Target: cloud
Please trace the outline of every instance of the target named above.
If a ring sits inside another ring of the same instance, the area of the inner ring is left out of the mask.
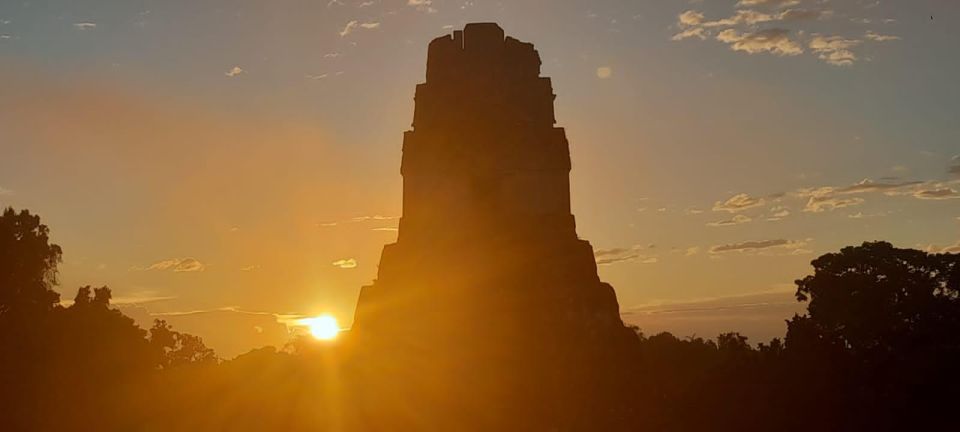
[[[789,30],[778,28],[771,28],[753,32],[741,33],[733,29],[725,29],[716,36],[717,40],[728,44],[732,50],[745,52],[749,54],[764,53],[769,53],[780,56],[793,56],[803,53],[802,47],[796,42],[789,38]]]
[[[379,27],[381,23],[377,22],[369,22],[367,23],[362,23],[361,22],[360,27],[366,29],[374,29]]]
[[[772,15],[752,10],[737,10],[734,15],[720,20],[703,22],[700,25],[704,27],[730,27],[745,24],[751,26],[760,23],[774,21],[778,18]]]
[[[960,253],[960,241],[958,241],[953,244],[944,246],[930,245],[923,249],[927,252],[932,253]]]
[[[912,195],[916,198],[926,200],[943,200],[960,198],[960,192],[952,188],[946,187],[936,187],[928,189],[917,189]]]
[[[242,271],[247,272],[256,270],[260,268],[260,266],[258,265],[248,265],[250,266],[246,266],[239,269]]]
[[[596,69],[596,76],[601,79],[605,79],[609,78],[612,74],[612,70],[610,67],[606,66],[601,66]]]
[[[359,23],[357,20],[350,20],[339,33],[340,37],[344,37],[351,33],[354,29],[358,27]]]
[[[684,30],[681,32],[674,35],[670,40],[678,41],[694,37],[704,40],[707,38],[707,34],[704,28],[700,27],[693,27]]]
[[[861,43],[861,40],[849,39],[838,36],[830,36],[814,35],[808,46],[813,52],[817,53],[819,58],[829,64],[837,66],[850,66],[859,58],[850,50]]]
[[[375,2],[371,1],[366,1],[359,4],[358,5],[359,8],[363,8],[371,6],[375,4]]]
[[[613,248],[611,249],[597,249],[594,253],[595,260],[598,265],[608,265],[621,262],[631,261],[636,259],[641,255],[631,248]]]
[[[815,196],[810,196],[803,210],[805,212],[809,212],[818,213],[826,211],[831,211],[836,209],[854,206],[862,204],[865,200],[862,198],[856,197],[842,198],[831,195],[813,195]]]
[[[799,4],[801,0],[741,0],[736,3],[736,6],[741,7],[757,6],[776,7],[780,8],[784,7],[793,6]]]
[[[239,75],[245,72],[243,69],[238,66],[235,66],[228,71],[224,73],[225,76],[230,77],[234,77]]]
[[[828,10],[806,9],[789,9],[780,13],[775,17],[780,21],[791,22],[826,18],[832,16],[833,11]]]
[[[793,7],[805,3],[798,0],[744,0],[736,3],[728,17],[712,20],[707,18],[702,11],[687,10],[677,15],[676,31],[670,38],[674,41],[693,39],[705,40],[711,38],[726,44],[734,51],[742,51],[750,54],[767,53],[779,56],[794,56],[810,52],[824,62],[836,66],[850,66],[860,60],[853,48],[867,40],[877,42],[899,40],[898,36],[880,34],[873,31],[867,31],[863,39],[834,36],[825,36],[809,31],[807,22],[828,20],[835,15],[834,10],[823,8],[827,0],[806,2],[811,6]],[[776,28],[762,28],[763,24],[775,24]]]
[[[725,201],[721,202],[719,201],[715,203],[712,210],[715,211],[725,211],[733,213],[760,206],[764,204],[764,199],[752,197],[745,193],[741,193],[731,197]]]
[[[855,206],[863,203],[864,199],[857,197],[843,197],[847,195],[851,195],[867,193],[882,192],[887,195],[914,194],[908,189],[925,183],[918,181],[894,182],[876,182],[869,179],[865,179],[852,185],[841,187],[834,187],[828,186],[798,190],[797,195],[808,199],[803,211],[817,213],[832,210],[839,208]]]
[[[597,258],[614,255],[620,255],[633,250],[634,249],[620,248],[613,248],[609,249],[598,249],[594,252],[594,256]]]
[[[376,221],[382,221],[395,220],[400,218],[397,216],[390,216],[374,215],[372,216],[361,216],[355,217],[350,220],[353,222]]]
[[[415,8],[419,11],[430,13],[435,13],[438,11],[432,7],[432,0],[408,0],[407,5]]]
[[[157,262],[150,265],[145,268],[141,267],[134,267],[130,270],[147,271],[161,271],[184,272],[193,272],[204,271],[207,266],[195,258],[175,258]]]
[[[93,29],[97,27],[97,24],[93,22],[81,22],[77,23],[72,24],[76,29],[81,30],[86,30]]]
[[[390,221],[400,219],[400,216],[393,216],[374,215],[370,216],[359,216],[343,221],[332,221],[320,223],[317,224],[318,227],[330,227],[337,226],[341,224],[370,222],[379,222]]]
[[[681,26],[695,26],[699,25],[703,23],[705,18],[704,14],[700,12],[692,10],[688,10],[678,15],[678,21]]]
[[[778,221],[790,215],[790,211],[787,207],[781,206],[777,206],[770,209],[771,215],[765,220],[770,221]]]
[[[709,226],[715,227],[736,225],[750,222],[752,219],[744,215],[738,214],[729,219],[707,223],[706,225]]]
[[[865,179],[853,185],[836,189],[834,191],[841,194],[847,194],[873,192],[879,192],[895,190],[914,185],[922,184],[924,182],[918,181],[913,181],[896,183],[882,182],[875,182],[869,179]]]
[[[783,239],[774,239],[772,240],[752,241],[715,245],[710,248],[710,253],[715,254],[733,252],[748,252],[776,248],[781,248],[797,250],[806,245],[806,241],[794,241]]]
[[[657,256],[648,256],[638,252],[643,246],[638,245],[630,248],[621,248],[599,249],[594,252],[594,255],[597,265],[607,265],[624,262],[639,260],[639,262],[646,264],[650,264],[658,262]],[[653,244],[648,247],[653,247]]]
[[[176,299],[176,296],[162,295],[155,291],[149,290],[145,290],[114,296],[116,297],[111,298],[110,303],[117,306],[122,305],[134,305],[150,303],[168,300]]]
[[[866,214],[862,212],[858,212],[854,214],[849,214],[847,217],[851,219],[861,219],[886,216],[888,213],[881,212],[877,213],[868,213]]]
[[[597,265],[608,265],[617,263],[622,262],[632,261],[638,258],[640,254],[631,254],[629,255],[621,256],[604,258],[596,259]]]
[[[952,175],[956,175],[960,176],[960,155],[956,155],[951,158],[950,164],[948,167],[948,173]]]
[[[832,15],[832,11],[812,9],[790,9],[777,13],[772,14],[748,9],[737,10],[729,17],[712,21],[708,21],[701,12],[689,10],[678,15],[678,25],[682,28],[688,28],[688,30],[721,27],[734,27],[742,25],[753,26],[763,23],[780,21],[789,22],[818,19]]]
[[[892,35],[885,35],[876,33],[872,31],[867,31],[865,35],[866,39],[877,42],[884,42],[888,41],[901,40],[901,37]]]
[[[357,267],[357,260],[351,258],[344,259],[338,260],[332,263],[332,265],[342,269],[351,269]]]
[[[701,251],[699,246],[691,246],[693,247],[688,247],[684,252],[684,256],[692,256],[697,254]]]

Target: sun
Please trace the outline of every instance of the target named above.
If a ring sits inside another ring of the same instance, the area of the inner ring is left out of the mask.
[[[321,315],[316,317],[303,319],[301,322],[308,327],[310,333],[315,339],[322,340],[332,340],[336,338],[341,330],[336,319],[330,315]]]

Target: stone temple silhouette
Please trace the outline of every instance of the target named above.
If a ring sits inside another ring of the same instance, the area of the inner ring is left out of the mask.
[[[376,282],[361,289],[350,337],[372,382],[365,406],[384,424],[364,424],[363,429],[468,430],[591,430],[602,421],[631,414],[617,411],[611,401],[626,390],[628,379],[621,374],[636,335],[622,323],[613,287],[599,280],[591,245],[577,236],[570,208],[569,175],[571,164],[565,130],[556,126],[551,79],[540,76],[540,57],[532,45],[506,36],[496,23],[475,23],[429,43],[425,83],[416,87],[413,129],[404,134],[401,173],[403,177],[403,211],[396,243],[384,246]]]

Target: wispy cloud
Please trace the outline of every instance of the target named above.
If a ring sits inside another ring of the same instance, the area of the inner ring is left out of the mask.
[[[608,66],[601,66],[596,69],[596,76],[601,79],[606,79],[611,77],[612,75],[612,68]]]
[[[353,258],[349,258],[345,259],[341,259],[333,262],[332,265],[339,268],[344,269],[351,269],[357,267],[357,261]]]
[[[161,301],[176,299],[176,296],[168,295],[164,295],[152,290],[144,290],[116,296],[110,299],[110,303],[113,305],[134,305],[158,302]]]
[[[357,28],[364,29],[374,29],[380,26],[380,22],[364,22],[362,23],[357,20],[350,20],[339,33],[340,37],[345,37],[350,34],[354,32]]]
[[[74,28],[78,29],[79,30],[88,30],[93,29],[97,27],[97,24],[93,22],[78,22],[80,23],[75,23],[73,24]]]
[[[919,189],[913,192],[912,196],[918,199],[929,200],[943,200],[960,198],[960,192],[950,187],[933,187],[935,188],[923,189]]]
[[[930,253],[960,253],[960,240],[950,245],[941,246],[933,245],[929,245],[923,249]]]
[[[807,243],[807,241],[798,241],[783,239],[771,239],[773,240],[750,241],[715,245],[710,248],[710,253],[717,254],[735,252],[753,252],[776,248],[787,249],[793,251],[793,253],[808,252],[802,249]]]
[[[778,221],[783,219],[790,215],[790,211],[787,207],[783,206],[776,206],[770,209],[770,214],[766,220],[769,221]]]
[[[745,6],[762,6],[777,7],[779,8],[792,6],[800,4],[800,0],[741,0],[737,2],[736,6],[744,7]]]
[[[233,66],[231,69],[224,73],[225,76],[230,77],[235,77],[245,72],[241,67],[237,66]]]
[[[436,13],[437,9],[432,6],[433,2],[432,0],[408,0],[407,5],[415,8],[419,11],[429,13]]]
[[[832,65],[839,66],[850,66],[859,58],[850,50],[854,47],[860,44],[861,40],[852,39],[848,39],[838,36],[830,36],[814,35],[813,39],[809,43],[809,47],[813,52],[817,53],[820,59]]]
[[[878,42],[883,42],[890,41],[901,40],[901,37],[893,35],[885,35],[881,34],[871,31],[867,31],[865,35],[866,39]]]
[[[744,192],[733,196],[724,201],[719,201],[714,204],[713,211],[724,211],[732,213],[738,212],[763,205],[765,202],[763,198],[752,197]]]
[[[954,175],[956,176],[960,176],[960,155],[956,155],[951,158],[950,163],[947,169],[948,174]]]
[[[340,37],[344,37],[348,35],[355,29],[358,27],[359,23],[357,20],[350,20],[339,33]]]
[[[914,189],[927,183],[919,181],[893,182],[877,182],[865,179],[855,184],[841,187],[826,186],[814,188],[801,189],[796,192],[797,196],[807,198],[803,211],[817,213],[847,207],[855,206],[863,203],[865,199],[853,195],[881,192],[887,195],[898,195],[911,194],[924,189]]]
[[[736,214],[732,218],[713,222],[706,223],[707,226],[715,227],[730,226],[742,224],[752,221],[751,218],[741,214]]]
[[[691,27],[680,32],[672,36],[671,40],[678,41],[690,38],[697,38],[701,40],[705,40],[708,36],[707,31],[702,27]]]
[[[650,246],[646,247],[638,245],[628,248],[597,249],[594,253],[595,260],[598,265],[609,265],[623,262],[636,261],[646,264],[658,263],[659,259],[653,255],[646,255],[640,252],[643,249],[649,249]]]
[[[347,220],[339,221],[332,221],[322,222],[317,224],[318,227],[332,227],[346,224],[372,222],[381,222],[398,220],[399,216],[370,215],[372,216],[359,216],[351,218]]]
[[[194,258],[175,258],[157,262],[145,267],[134,267],[130,270],[141,271],[161,271],[184,272],[196,272],[205,270],[206,265]]]
[[[803,211],[807,212],[820,213],[826,211],[831,211],[836,209],[860,205],[865,201],[863,198],[857,197],[839,197],[829,194],[825,194],[823,195],[811,195],[806,204]]]
[[[687,10],[678,14],[675,26],[680,30],[671,35],[671,40],[678,41],[691,39],[706,40],[711,38],[728,45],[731,50],[753,54],[770,54],[778,56],[796,56],[804,53],[806,47],[818,58],[826,63],[837,66],[851,66],[860,59],[853,49],[864,40],[840,36],[825,36],[809,30],[821,31],[826,27],[833,28],[844,23],[850,24],[850,20],[833,21],[833,25],[809,23],[830,21],[835,15],[833,10],[825,8],[827,1],[811,2],[805,7],[793,7],[801,4],[800,0],[744,0],[736,3],[730,15],[724,18],[709,20],[703,12],[696,10]],[[899,36],[887,35],[868,30],[863,39],[874,42],[898,40]],[[864,24],[873,23],[868,18],[855,21]],[[837,28],[837,32],[847,32],[847,29]],[[765,24],[773,27],[764,28]]]
[[[790,31],[782,28],[771,28],[752,32],[741,33],[733,29],[728,29],[724,30],[717,35],[716,39],[729,45],[732,50],[745,52],[749,54],[765,53],[769,53],[780,56],[792,56],[802,54],[803,50],[799,43],[789,38]]]

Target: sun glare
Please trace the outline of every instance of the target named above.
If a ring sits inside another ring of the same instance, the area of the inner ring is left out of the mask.
[[[336,338],[341,330],[335,318],[329,315],[323,315],[316,317],[303,319],[301,322],[308,327],[310,333],[315,339],[322,340],[332,340]]]

